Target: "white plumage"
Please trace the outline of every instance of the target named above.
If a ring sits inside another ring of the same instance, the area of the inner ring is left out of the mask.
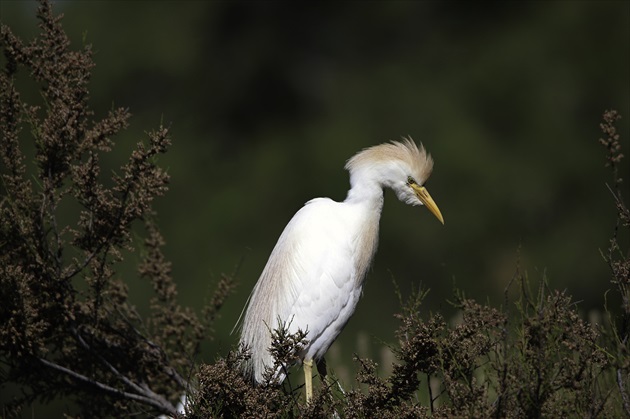
[[[346,167],[349,171],[351,187],[344,202],[336,202],[327,198],[317,198],[308,202],[295,214],[281,235],[250,297],[241,326],[240,344],[251,352],[251,357],[243,366],[244,374],[260,384],[266,367],[273,367],[274,361],[269,352],[271,341],[270,329],[278,328],[280,321],[286,324],[292,334],[299,329],[307,332],[308,343],[300,356],[305,366],[307,386],[307,401],[312,396],[309,392],[312,361],[319,361],[339,334],[353,313],[362,291],[362,285],[377,247],[379,221],[383,203],[383,188],[388,187],[394,190],[401,201],[413,205],[425,205],[444,223],[440,212],[423,185],[431,173],[433,161],[423,148],[419,148],[410,140],[379,145],[361,151],[347,162]],[[284,378],[283,371],[277,371],[277,378],[280,383]]]

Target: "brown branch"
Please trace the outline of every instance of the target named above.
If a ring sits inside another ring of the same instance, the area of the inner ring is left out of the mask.
[[[431,380],[431,375],[427,373],[426,375],[427,377],[427,385],[429,397],[430,405],[430,409],[431,415],[435,415],[435,410],[434,403],[436,400],[436,398],[434,398],[430,380]]]
[[[163,412],[174,415],[178,412],[172,404],[162,397],[157,395],[149,390],[149,395],[139,387],[138,388],[142,394],[138,394],[132,393],[112,387],[108,385],[89,378],[72,370],[42,358],[37,358],[41,363],[48,367],[63,373],[73,378],[78,381],[91,385],[99,389],[117,396],[140,402],[153,407]]]
[[[76,329],[72,329],[71,331],[81,345],[89,352],[96,356],[101,362],[104,365],[119,379],[129,387],[138,393],[143,395],[148,399],[155,400],[164,405],[170,406],[173,410],[174,413],[176,410],[170,402],[162,396],[154,392],[144,383],[138,384],[133,381],[123,374],[100,354],[92,349],[92,348],[82,337]]]
[[[74,270],[64,276],[63,280],[68,280],[72,278],[76,275],[83,271],[89,264],[106,246],[110,248],[111,244],[110,241],[122,222],[122,217],[124,213],[124,209],[128,195],[128,193],[124,193],[122,201],[115,222],[112,226],[105,239],[84,259],[83,263],[76,266]],[[108,249],[104,251],[106,254],[110,251]]]
[[[163,369],[166,374],[177,382],[182,388],[187,389],[189,388],[189,381],[185,379],[172,367],[169,364],[168,366],[169,360],[168,354],[166,354],[163,348],[149,339],[138,330],[119,308],[115,308],[118,314],[127,325],[134,334],[152,348],[158,350],[167,362],[167,365],[163,365]]]
[[[623,382],[622,372],[622,368],[618,368],[616,372],[616,376],[617,382],[619,388],[623,403],[624,410],[627,416],[630,417],[630,401],[628,395],[625,390]]]

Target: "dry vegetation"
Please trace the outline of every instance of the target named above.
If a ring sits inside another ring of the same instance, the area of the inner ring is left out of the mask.
[[[88,84],[93,63],[90,46],[74,52],[49,2],[42,2],[38,12],[42,35],[26,45],[3,24],[0,37],[7,64],[0,75],[2,186],[0,237],[0,357],[2,364],[2,381],[19,384],[24,394],[2,410],[8,416],[37,399],[44,402],[67,395],[92,416],[119,415],[151,411],[175,413],[173,401],[188,388],[188,377],[193,368],[192,359],[231,286],[230,278],[224,278],[203,319],[178,304],[176,287],[171,277],[170,268],[161,251],[163,240],[153,220],[152,201],[167,190],[168,174],[156,164],[170,143],[168,127],[159,127],[138,144],[123,166],[108,177],[109,170],[101,170],[100,157],[114,147],[113,137],[127,126],[130,114],[123,108],[112,109],[104,119],[96,120],[88,104]],[[152,285],[151,317],[142,319],[127,299],[129,279],[117,277],[117,267],[126,252],[133,252],[133,240],[140,244],[138,276]],[[16,87],[17,70],[27,71],[40,88],[42,101],[38,106],[25,103]],[[34,141],[34,158],[23,153],[25,141]],[[31,169],[26,164],[33,159],[37,167]],[[143,234],[143,240],[132,239],[135,234]]]
[[[175,414],[176,404],[183,391],[189,394],[185,417],[412,417],[630,417],[628,337],[630,333],[630,259],[627,249],[621,249],[617,238],[630,232],[630,212],[623,200],[618,165],[623,156],[615,123],[619,116],[613,110],[604,113],[601,141],[614,179],[610,188],[618,213],[610,244],[603,257],[610,268],[612,285],[623,304],[601,324],[591,324],[583,320],[569,294],[551,289],[544,279],[531,281],[518,269],[508,285],[502,307],[494,308],[456,294],[454,303],[461,313],[461,322],[452,326],[438,314],[426,315],[420,308],[426,292],[420,290],[401,303],[400,324],[392,349],[396,359],[390,377],[379,377],[374,360],[356,359],[360,370],[355,388],[343,391],[332,376],[320,385],[313,404],[305,405],[301,389],[287,380],[283,386],[275,386],[270,373],[267,385],[254,387],[239,375],[238,364],[248,353],[235,351],[211,364],[197,365],[192,361],[234,284],[230,277],[223,277],[202,316],[178,304],[176,287],[161,249],[164,242],[154,221],[152,201],[167,190],[168,176],[156,163],[169,144],[169,128],[159,127],[138,144],[125,165],[108,178],[99,158],[114,147],[113,137],[127,126],[129,114],[125,108],[113,109],[105,119],[96,120],[88,105],[88,84],[93,63],[89,46],[74,52],[48,2],[42,1],[38,14],[42,34],[26,45],[3,24],[0,38],[7,64],[0,75],[1,188],[0,217],[0,358],[2,383],[20,386],[22,395],[1,408],[3,417],[17,416],[31,402],[67,398],[78,406],[73,412],[85,417]],[[127,298],[128,278],[119,278],[116,268],[130,251],[141,255],[137,276],[153,286],[150,315],[142,319]],[[304,338],[277,330],[273,349],[280,365],[290,365]],[[41,105],[25,104],[14,82],[19,71],[26,71],[41,89]],[[34,142],[34,156],[25,155],[27,141]],[[140,243],[131,239],[135,233],[144,236]]]

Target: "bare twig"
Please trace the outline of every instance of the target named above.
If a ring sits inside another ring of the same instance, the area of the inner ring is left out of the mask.
[[[430,409],[432,416],[434,413],[434,404],[435,400],[432,393],[431,382],[431,378],[430,374],[427,374],[427,384],[429,396],[430,404]]]
[[[621,368],[618,368],[616,372],[617,385],[618,385],[622,399],[623,403],[624,410],[627,416],[630,417],[630,400],[627,393],[624,388],[622,372]]]
[[[141,394],[132,393],[115,388],[95,380],[89,378],[72,370],[42,358],[37,358],[41,363],[49,367],[65,374],[77,380],[95,387],[99,389],[117,396],[122,397],[143,403],[174,416],[177,412],[176,408],[169,402],[161,396],[156,395],[151,391],[152,395]]]
[[[119,379],[128,386],[134,390],[139,393],[144,394],[148,397],[153,397],[165,400],[163,397],[158,395],[151,390],[145,385],[141,385],[137,384],[123,374],[119,372],[117,368],[115,367],[108,361],[97,351],[93,350],[89,344],[87,343],[76,329],[72,330],[74,336],[75,336],[80,344],[88,351],[96,356],[101,362],[104,365]]]
[[[95,257],[102,251],[105,246],[110,246],[110,241],[118,227],[120,226],[127,202],[127,198],[130,191],[130,186],[125,192],[121,200],[121,205],[116,216],[115,221],[105,240],[104,240],[78,265],[69,273],[64,276],[63,280],[69,280],[84,270]]]
[[[177,382],[181,387],[188,390],[190,385],[189,380],[184,379],[174,368],[170,366],[169,358],[162,347],[149,339],[138,330],[124,314],[117,307],[117,313],[135,335],[152,348],[159,351],[166,361],[166,365],[163,366],[163,369],[166,374]]]

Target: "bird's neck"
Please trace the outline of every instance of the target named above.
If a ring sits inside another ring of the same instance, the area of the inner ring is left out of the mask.
[[[371,182],[367,181],[363,182],[351,182],[351,187],[344,202],[352,204],[356,204],[364,206],[369,210],[377,212],[380,216],[383,204],[383,188],[378,182]]]
[[[348,207],[352,209],[352,219],[349,223],[349,230],[354,231],[355,243],[355,255],[354,259],[356,275],[356,286],[360,289],[377,248],[378,240],[378,232],[381,213],[383,205],[383,189],[380,184],[363,180],[357,183],[351,179],[351,187],[344,202]]]

